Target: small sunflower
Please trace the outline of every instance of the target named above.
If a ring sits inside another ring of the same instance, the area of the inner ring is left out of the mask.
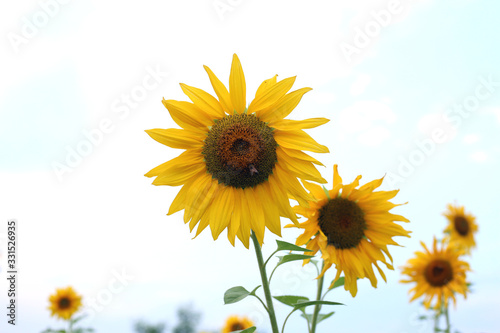
[[[169,215],[184,209],[184,222],[189,224],[191,231],[197,226],[196,236],[209,225],[215,241],[226,227],[229,240],[233,246],[236,235],[248,249],[250,232],[254,231],[261,246],[263,242],[265,227],[281,237],[280,215],[290,219],[295,223],[299,224],[288,200],[292,198],[305,205],[312,199],[297,179],[326,182],[313,164],[323,165],[301,150],[319,153],[329,153],[328,148],[317,143],[303,130],[316,127],[330,121],[324,118],[313,118],[300,121],[285,119],[299,103],[302,97],[311,88],[302,88],[288,93],[295,80],[295,76],[278,82],[276,76],[264,81],[257,90],[255,97],[247,109],[245,79],[239,59],[234,54],[229,79],[229,91],[207,66],[205,68],[218,99],[202,90],[181,83],[181,88],[192,102],[162,100],[173,119],[182,129],[154,129],[146,131],[153,139],[170,147],[186,150],[177,157],[149,171],[145,176],[155,178],[153,185],[183,186],[170,206]]]
[[[243,330],[251,327],[255,325],[254,324],[251,320],[246,317],[233,316],[229,316],[222,330],[222,333],[228,333],[240,330]]]
[[[402,280],[399,282],[408,283],[416,282],[416,286],[410,289],[409,293],[414,293],[410,302],[424,295],[424,304],[426,308],[432,307],[439,310],[443,304],[448,308],[448,302],[450,298],[456,303],[455,293],[461,293],[466,299],[466,294],[468,290],[466,279],[466,272],[470,270],[468,263],[459,259],[461,252],[452,247],[443,240],[438,250],[436,237],[434,238],[432,252],[421,242],[425,252],[417,251],[414,258],[410,259],[402,269],[402,274],[408,276],[408,280]],[[431,305],[435,296],[437,299],[435,305]]]
[[[399,205],[388,201],[395,197],[399,190],[387,191],[373,191],[382,184],[383,178],[372,181],[358,188],[361,176],[356,177],[353,183],[344,186],[335,164],[334,169],[333,189],[328,191],[320,186],[304,181],[305,186],[318,201],[309,202],[309,207],[301,205],[294,207],[295,212],[307,218],[306,222],[300,224],[299,228],[305,229],[303,234],[297,238],[296,245],[304,245],[315,253],[320,250],[325,264],[319,278],[335,263],[337,271],[332,286],[344,271],[345,281],[344,289],[349,291],[353,297],[357,294],[357,278],[369,278],[373,287],[377,287],[377,281],[372,264],[376,267],[383,279],[386,280],[385,274],[376,262],[381,261],[389,270],[394,268],[386,259],[383,253],[393,262],[386,245],[399,245],[391,239],[395,236],[404,236],[409,237],[410,232],[392,221],[400,221],[409,222],[404,216],[388,213],[391,209]]]
[[[464,206],[456,206],[449,204],[447,205],[448,211],[443,214],[448,220],[449,224],[443,232],[448,235],[444,238],[451,244],[449,245],[463,250],[468,254],[470,253],[470,249],[476,246],[474,235],[478,231],[478,226],[475,222],[475,218],[472,214],[464,212]]]
[[[68,287],[64,289],[56,289],[56,293],[50,296],[49,299],[50,304],[49,309],[51,312],[51,316],[56,316],[62,319],[67,320],[71,319],[72,315],[79,310],[82,305],[81,301],[82,297],[75,292],[72,287]]]

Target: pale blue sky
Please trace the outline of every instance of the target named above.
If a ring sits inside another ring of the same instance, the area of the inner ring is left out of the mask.
[[[319,169],[327,180],[332,181],[332,164],[337,163],[345,182],[362,173],[362,183],[387,174],[384,189],[401,188],[395,202],[410,202],[396,210],[411,220],[405,227],[413,232],[411,239],[396,239],[403,246],[390,249],[398,268],[420,248],[419,240],[429,243],[447,225],[442,213],[450,201],[462,204],[476,216],[480,228],[477,238],[478,248],[472,252],[470,281],[474,290],[465,301],[459,297],[456,310],[451,311],[452,322],[460,332],[500,332],[500,320],[493,309],[500,307],[500,268],[497,263],[499,223],[496,205],[500,159],[500,86],[498,2],[476,0],[400,1],[401,11],[348,63],[342,53],[340,43],[353,43],[357,29],[363,29],[374,20],[370,13],[388,9],[390,1],[359,0],[346,3],[326,1],[241,1],[222,14],[213,7],[215,0],[189,2],[71,2],[64,4],[28,42],[13,48],[8,36],[22,35],[23,24],[42,9],[36,0],[1,6],[0,17],[3,39],[0,46],[6,60],[0,63],[0,189],[0,222],[15,217],[20,224],[19,326],[13,329],[0,320],[0,332],[40,332],[48,326],[59,327],[61,323],[48,317],[46,298],[58,287],[71,285],[89,300],[106,290],[117,272],[124,270],[134,278],[87,324],[100,332],[132,332],[132,321],[142,318],[152,322],[166,321],[171,328],[175,321],[175,308],[189,302],[204,314],[200,329],[217,330],[229,314],[250,314],[256,320],[262,319],[262,311],[250,300],[231,306],[222,306],[223,291],[237,284],[250,289],[259,284],[254,254],[238,244],[234,249],[223,236],[215,243],[207,232],[194,240],[180,214],[165,216],[178,188],[152,186],[143,174],[153,167],[177,155],[177,151],[160,146],[145,134],[144,129],[175,126],[161,103],[161,98],[186,100],[177,83],[182,82],[212,91],[202,65],[207,65],[227,84],[232,53],[238,53],[247,78],[247,100],[251,99],[259,83],[277,73],[280,78],[298,75],[294,88],[313,87],[290,118],[327,117],[331,122],[310,132],[317,141],[330,147],[329,156],[316,156],[328,167]],[[376,290],[363,280],[356,298],[338,289],[329,298],[346,304],[318,332],[378,332],[417,333],[433,331],[430,322],[426,328],[413,320],[420,310],[418,302],[408,304],[408,286],[399,284],[399,269],[387,273],[388,283],[380,282]],[[277,272],[274,288],[277,294],[314,294],[314,273],[295,264]],[[53,166],[67,163],[68,149],[84,148],[85,134],[104,127],[108,129],[86,155],[65,170],[55,173]],[[443,118],[445,112],[476,97],[480,104],[467,117]],[[436,129],[443,130],[447,142],[434,143],[426,156],[421,148]],[[304,332],[303,319],[292,316],[288,332]],[[146,93],[137,104],[128,104],[124,99],[142,89]],[[274,237],[268,232],[263,252],[273,252]],[[287,229],[283,240],[293,242],[298,233]],[[278,306],[280,321],[284,320],[285,308]],[[4,273],[0,272],[0,290],[4,290]],[[484,79],[499,83],[486,88]],[[412,169],[401,175],[403,163]],[[266,320],[261,332],[271,331]],[[478,100],[477,91],[489,96]],[[1,292],[0,307],[7,300]]]

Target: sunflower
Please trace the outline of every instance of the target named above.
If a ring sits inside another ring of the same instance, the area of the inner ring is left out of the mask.
[[[226,321],[225,325],[222,330],[222,333],[228,333],[240,330],[243,330],[251,327],[255,325],[254,324],[251,320],[246,317],[230,316]]]
[[[461,293],[465,299],[468,288],[466,281],[466,272],[470,270],[468,263],[459,259],[459,256],[464,253],[452,247],[443,240],[441,243],[441,249],[438,249],[436,237],[434,238],[432,252],[421,242],[425,252],[417,251],[414,258],[408,260],[407,265],[402,268],[402,274],[408,276],[408,280],[401,280],[400,282],[407,283],[416,282],[416,286],[411,289],[408,293],[414,293],[410,302],[425,294],[424,303],[426,308],[432,307],[439,310],[443,304],[448,308],[448,302],[450,298],[456,303],[455,293]],[[435,306],[430,305],[435,296],[437,299]]]
[[[468,254],[470,253],[470,249],[476,246],[474,235],[478,231],[478,226],[475,222],[475,217],[471,214],[465,213],[464,206],[455,206],[448,204],[448,211],[443,214],[448,219],[449,223],[444,232],[447,236],[444,238],[451,244],[449,245],[463,250]]]
[[[77,312],[82,305],[81,300],[82,297],[75,292],[72,287],[68,287],[64,289],[56,289],[56,293],[50,296],[49,299],[50,304],[49,309],[51,312],[51,316],[56,316],[60,318],[65,320],[69,320],[75,312]]]
[[[323,118],[313,118],[300,121],[285,119],[297,105],[303,96],[311,88],[302,88],[288,93],[295,80],[295,76],[277,82],[277,75],[265,81],[259,86],[252,102],[246,108],[246,87],[244,74],[238,57],[234,54],[229,79],[229,91],[208,67],[204,66],[218,99],[202,90],[181,83],[181,88],[192,102],[162,100],[173,119],[182,129],[154,129],[146,131],[153,139],[172,148],[185,149],[179,156],[149,171],[145,176],[156,177],[152,184],[176,186],[183,185],[170,207],[168,215],[184,209],[184,222],[189,224],[191,231],[197,226],[196,237],[209,225],[215,241],[226,227],[229,240],[234,247],[235,235],[248,249],[250,230],[254,231],[258,240],[262,246],[265,228],[281,237],[280,216],[291,219],[294,223],[298,223],[289,201],[289,197],[305,205],[312,199],[297,179],[326,182],[313,164],[323,165],[301,150],[319,153],[329,153],[328,148],[317,143],[303,130],[324,124],[330,120]]]
[[[357,278],[369,278],[373,287],[377,287],[377,281],[372,264],[376,267],[385,282],[386,276],[376,261],[382,262],[388,269],[393,269],[391,256],[386,245],[399,245],[391,239],[395,236],[403,236],[410,237],[409,232],[392,221],[400,221],[409,222],[405,217],[388,212],[393,208],[400,205],[388,201],[395,197],[399,190],[387,191],[373,191],[382,184],[383,178],[372,181],[358,188],[361,175],[350,184],[344,186],[336,165],[334,165],[333,189],[329,191],[319,186],[308,182],[304,182],[305,186],[318,201],[309,202],[309,207],[303,204],[294,207],[295,212],[307,218],[306,222],[300,224],[299,228],[305,229],[303,234],[296,239],[296,245],[304,245],[315,254],[320,250],[325,264],[319,278],[334,264],[337,272],[332,284],[333,285],[344,271],[345,280],[344,288],[349,291],[353,297],[357,295]],[[383,253],[390,259],[391,263],[387,261]],[[293,227],[292,224],[285,227]]]

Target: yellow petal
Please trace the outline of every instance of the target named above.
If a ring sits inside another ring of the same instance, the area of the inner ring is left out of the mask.
[[[154,168],[144,175],[147,177],[152,177],[157,176],[165,172],[174,165],[182,165],[182,166],[186,165],[199,164],[203,162],[203,155],[201,154],[201,150],[187,150],[177,157],[162,164]]]
[[[227,89],[224,85],[207,66],[204,66],[205,69],[208,75],[214,90],[219,99],[219,101],[223,108],[227,113],[232,114],[234,110],[229,93]]]
[[[279,130],[289,131],[314,128],[324,124],[330,121],[329,119],[325,118],[311,118],[303,120],[298,121],[296,120],[284,119],[280,120],[273,123],[272,127]]]
[[[275,167],[275,171],[274,173],[279,180],[285,187],[290,195],[297,201],[298,201],[300,205],[307,207],[309,206],[308,201],[312,201],[315,199],[307,193],[299,182],[295,177],[290,177],[289,172],[286,170],[278,163]]]
[[[240,202],[241,214],[240,222],[240,226],[237,232],[237,236],[247,249],[249,248],[249,244],[251,224],[250,220],[251,216],[249,208],[247,203],[246,196],[243,189],[238,189],[238,194],[241,198]]]
[[[184,184],[188,180],[201,171],[205,171],[206,167],[202,164],[196,164],[187,166],[179,165],[175,165],[169,168],[168,171],[163,173],[156,177],[152,184],[155,185],[161,185],[178,186]]]
[[[265,219],[261,204],[259,199],[255,197],[255,194],[253,188],[248,188],[244,190],[246,197],[247,204],[252,216],[250,219],[251,228],[255,233],[260,245],[262,246],[264,236],[265,228]]]
[[[183,91],[191,100],[196,106],[208,114],[214,119],[222,118],[224,116],[224,112],[222,107],[220,103],[213,96],[201,89],[189,86],[181,83],[180,85]]]
[[[289,149],[284,147],[280,147],[286,152],[286,154],[293,158],[298,159],[305,161],[308,161],[314,164],[324,166],[323,164],[314,158],[305,153],[300,150],[293,149]]]
[[[297,227],[299,224],[296,215],[290,205],[289,198],[288,200],[287,194],[284,190],[284,187],[276,176],[275,174],[269,176],[268,182],[263,183],[262,185],[268,193],[272,193],[276,204],[279,210],[281,215],[288,218],[292,220],[292,221]]]
[[[254,188],[256,197],[262,205],[263,210],[265,217],[265,224],[270,231],[277,235],[281,237],[281,228],[279,211],[274,201],[275,199],[270,193],[266,191],[264,186],[261,185]]]
[[[282,161],[286,164],[287,168],[290,172],[294,173],[294,176],[301,178],[301,179],[314,181],[320,183],[326,183],[327,181],[323,178],[319,172],[312,163],[300,160],[293,159],[287,155],[281,147],[278,147],[277,151],[278,161]]]
[[[162,103],[168,110],[173,120],[180,126],[184,128],[205,128],[213,123],[212,117],[207,113],[204,112],[193,104],[188,102],[183,101],[167,100],[163,99]]]
[[[271,78],[263,81],[257,90],[256,93],[255,97],[259,96],[262,94],[273,85],[276,84],[277,78],[278,75],[276,74]]]
[[[343,181],[338,172],[338,166],[336,163],[334,166],[333,187],[335,187],[339,185],[342,185]]]
[[[290,149],[305,150],[318,153],[328,153],[329,149],[325,146],[318,143],[309,135],[302,130],[290,132],[286,131],[282,131],[276,130],[274,136],[276,141],[279,145]]]
[[[234,203],[234,209],[232,213],[230,224],[228,228],[228,239],[234,247],[235,243],[235,238],[240,226],[241,220],[242,209],[241,208],[241,200],[239,193],[240,192],[235,189],[233,189]]]
[[[234,209],[234,202],[232,194],[232,188],[224,186],[220,186],[222,190],[213,201],[210,211],[210,219],[211,221],[210,226],[212,233],[213,240],[217,240],[221,232],[229,225],[231,217],[231,213]]]
[[[240,62],[236,54],[234,54],[231,69],[229,82],[230,94],[231,101],[234,108],[236,112],[240,114],[243,113],[246,107],[246,86],[245,79],[242,67]]]
[[[280,120],[284,118],[292,112],[294,108],[298,105],[303,95],[313,89],[309,88],[302,88],[288,94],[284,96],[274,104],[265,109],[260,111],[258,115],[262,121],[267,122],[272,126],[273,122]]]
[[[149,130],[146,130],[146,132],[150,137],[159,142],[170,147],[175,148],[184,149],[201,148],[203,144],[203,140],[202,137],[196,136],[194,133],[187,130],[177,129],[153,129]]]
[[[248,113],[256,112],[259,117],[259,111],[266,108],[275,103],[280,99],[290,90],[293,85],[295,81],[296,77],[291,77],[283,80],[275,84],[267,86],[265,89],[259,90],[254,99],[250,104],[248,108]]]
[[[323,188],[320,186],[316,184],[305,181],[302,181],[303,184],[306,189],[317,199],[321,199],[326,197],[326,194]]]

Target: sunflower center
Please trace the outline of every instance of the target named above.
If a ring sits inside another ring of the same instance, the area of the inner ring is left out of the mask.
[[[71,303],[70,299],[64,297],[59,300],[58,305],[59,309],[66,309],[70,307]]]
[[[364,231],[366,228],[366,222],[364,218],[364,214],[360,207],[353,201],[339,197],[329,200],[319,211],[318,223],[320,228],[327,238],[328,243],[338,249],[346,249],[356,247],[364,236]]]
[[[277,160],[277,144],[273,136],[272,129],[254,115],[242,114],[235,114],[223,118],[217,121],[208,132],[202,152],[204,156],[208,172],[221,183],[231,187],[242,188],[253,187],[267,180],[272,171]]]
[[[462,216],[456,216],[454,219],[454,225],[455,229],[461,236],[465,236],[468,234],[469,230],[469,224],[466,218]]]
[[[453,271],[451,265],[448,261],[439,259],[433,261],[428,264],[425,270],[424,274],[426,279],[429,284],[435,287],[439,287],[443,286],[447,284],[452,280],[453,276]]]
[[[245,329],[245,327],[240,323],[236,323],[231,326],[231,332]]]

